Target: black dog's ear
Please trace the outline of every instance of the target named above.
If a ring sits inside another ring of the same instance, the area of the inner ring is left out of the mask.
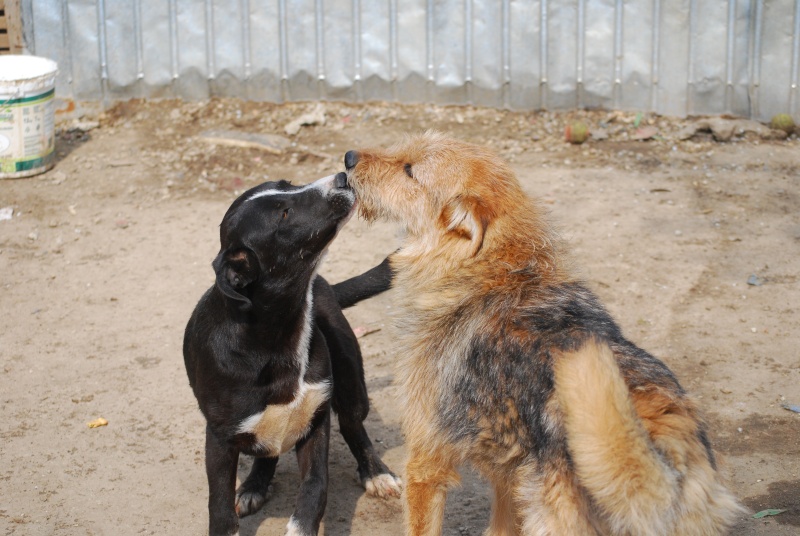
[[[252,302],[244,293],[245,288],[257,278],[259,271],[257,259],[252,251],[245,248],[221,251],[215,259],[212,264],[216,274],[216,286],[226,296],[239,302],[239,306],[242,311],[251,310]]]

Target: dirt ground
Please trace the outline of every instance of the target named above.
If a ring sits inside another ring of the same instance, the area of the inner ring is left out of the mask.
[[[129,102],[101,115],[98,126],[63,124],[58,136],[56,168],[34,178],[0,181],[0,208],[13,207],[13,217],[0,222],[0,530],[5,535],[73,535],[204,534],[207,521],[203,447],[204,423],[188,385],[181,357],[182,330],[196,301],[214,279],[210,263],[218,249],[218,225],[228,205],[241,191],[264,180],[287,178],[301,184],[340,170],[343,152],[364,145],[387,145],[404,133],[432,127],[496,149],[511,162],[526,190],[544,202],[571,248],[573,264],[607,304],[629,338],[664,360],[700,401],[732,487],[751,512],[737,523],[734,535],[800,535],[800,416],[781,406],[800,403],[800,284],[800,139],[763,140],[749,135],[719,144],[708,133],[680,142],[675,134],[691,121],[609,112],[519,113],[463,107],[327,103],[325,124],[305,126],[294,137],[283,133],[284,125],[315,106],[310,103],[278,105],[214,99],[203,103]],[[393,365],[398,355],[392,332],[393,297],[390,292],[347,311],[351,325],[376,331],[360,338],[373,408],[366,425],[386,463],[402,472],[404,453]],[[339,434],[332,435],[331,485],[323,532],[328,535],[401,535],[402,502],[366,497],[353,478],[355,464]],[[333,245],[321,273],[333,283],[372,267],[399,244],[398,230],[390,224],[368,225],[354,217]],[[490,505],[486,483],[465,467],[463,486],[449,494],[445,535],[479,535],[486,527]],[[242,521],[243,536],[281,534],[293,507],[298,480],[295,461],[289,454],[280,462],[272,496],[261,512]],[[292,142],[282,153],[207,143],[197,136],[210,129],[281,135]],[[588,122],[596,136],[581,146],[563,142],[563,126],[576,118]],[[756,520],[750,514],[769,508],[786,512]],[[109,425],[92,429],[86,424],[101,416]],[[649,141],[635,140],[643,127],[649,127]],[[250,461],[242,460],[240,477],[245,476]]]

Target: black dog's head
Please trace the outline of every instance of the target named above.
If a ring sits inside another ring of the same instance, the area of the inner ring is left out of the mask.
[[[349,187],[344,172],[320,179],[313,183],[300,187],[285,181],[265,183],[249,190],[236,199],[226,213],[220,227],[221,249],[213,264],[216,275],[216,286],[242,310],[246,311],[252,308],[252,299],[259,291],[266,296],[302,292],[312,277],[327,247],[352,214],[356,196]]]

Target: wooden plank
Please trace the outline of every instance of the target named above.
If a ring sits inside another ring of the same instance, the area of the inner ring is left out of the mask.
[[[8,46],[13,54],[20,54],[24,51],[24,47],[22,26],[20,0],[4,0],[5,4],[5,14],[8,30],[7,36],[8,38]]]
[[[0,16],[0,30],[7,30],[7,21],[6,17],[2,16]]]
[[[0,49],[6,49],[10,48],[9,42],[9,38],[8,34],[0,34]]]

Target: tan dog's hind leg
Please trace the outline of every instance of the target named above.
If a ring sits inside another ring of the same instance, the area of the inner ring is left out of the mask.
[[[458,483],[460,479],[452,459],[441,454],[431,455],[421,449],[412,449],[409,461],[406,468],[406,519],[407,534],[411,536],[437,536],[441,534],[447,491],[448,486]]]
[[[504,480],[495,480],[493,483],[494,496],[492,506],[490,524],[483,536],[515,536],[519,534],[520,525],[516,510],[513,489],[509,478]]]
[[[586,499],[576,485],[570,473],[552,466],[541,475],[534,466],[524,466],[519,469],[517,480],[520,484],[517,488],[516,494],[520,508],[522,534],[529,536],[556,536],[567,535],[596,536],[600,533],[591,521],[592,515]]]

